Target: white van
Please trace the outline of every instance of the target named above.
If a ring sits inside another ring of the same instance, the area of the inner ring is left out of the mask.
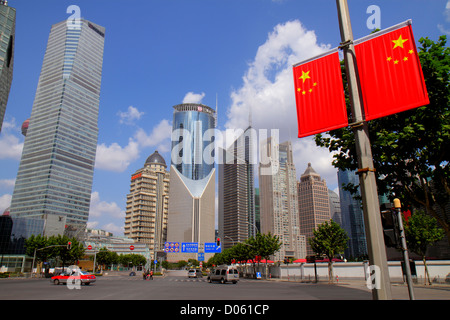
[[[239,273],[236,267],[224,265],[223,266],[219,266],[216,268],[210,273],[208,277],[208,281],[211,283],[213,281],[219,281],[222,283],[231,282],[235,284],[239,281]]]

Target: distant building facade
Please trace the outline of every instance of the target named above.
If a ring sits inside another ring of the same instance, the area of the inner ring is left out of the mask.
[[[306,243],[305,236],[301,233],[298,206],[296,171],[292,156],[292,146],[290,142],[286,142],[275,145],[271,138],[262,142],[261,150],[265,151],[270,150],[269,162],[265,164],[261,163],[259,169],[260,214],[261,222],[261,232],[278,236],[282,244],[281,249],[275,254],[274,259],[282,262],[284,258],[289,258],[302,259],[306,257]],[[262,174],[262,170],[266,169],[269,166],[278,166],[278,170],[276,170],[271,174]],[[273,150],[277,150],[274,155]]]
[[[254,175],[254,166],[252,158],[253,154],[253,142],[254,138],[252,128],[248,127],[234,142],[228,149],[221,149],[221,160],[218,166],[219,175],[218,180],[219,214],[219,237],[222,239],[223,249],[229,248],[238,243],[243,242],[249,238],[256,235],[258,230],[256,224],[255,214]]]
[[[7,105],[8,99],[13,77],[14,53],[15,33],[16,10],[13,8],[8,6],[7,1],[0,0],[0,131],[1,133],[2,126]]]
[[[317,227],[319,225],[326,221],[330,221],[330,208],[328,190],[325,180],[321,179],[321,177],[312,167],[310,162],[304,173],[302,174],[298,183],[298,198],[301,233],[305,235],[307,240],[308,239],[313,237],[313,232]],[[307,256],[314,255],[317,254],[311,250],[311,246],[307,242]]]
[[[349,245],[344,254],[348,257],[363,257],[368,254],[363,213],[361,202],[361,200],[357,199],[348,191],[343,188],[343,185],[350,183],[354,185],[359,186],[359,178],[355,171],[342,170],[338,170],[338,174],[339,194],[342,218],[342,226],[349,238]],[[358,188],[358,192],[355,196],[359,195],[359,187]]]
[[[156,150],[153,154],[148,157],[143,167],[135,172],[131,177],[130,192],[127,196],[125,224],[124,229],[124,236],[138,243],[146,243],[155,258],[156,252],[163,251],[165,243],[167,239],[167,225],[168,217],[169,197],[170,177],[165,160]]]

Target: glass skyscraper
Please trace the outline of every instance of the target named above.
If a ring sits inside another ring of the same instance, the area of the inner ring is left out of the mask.
[[[0,0],[0,133],[1,131],[3,122],[13,76],[14,49],[15,27],[16,10],[13,8],[8,6],[6,1]]]
[[[214,131],[216,118],[216,111],[209,107],[201,104],[186,103],[174,106],[171,162],[169,199],[168,231],[167,242],[192,242],[200,244],[215,241],[215,179],[214,156]],[[168,259],[173,261],[184,260],[191,258],[197,259],[197,255],[192,253],[168,254]],[[209,254],[205,254],[206,261]]]
[[[52,26],[50,33],[27,132],[10,209],[11,215],[28,217],[49,214],[64,215],[68,226],[76,229],[84,228],[88,219],[98,133],[98,116],[103,57],[105,28],[81,18],[79,25],[68,25],[65,20]]]
[[[221,149],[221,154],[222,158],[218,166],[219,170],[219,187],[218,191],[219,201],[218,212],[219,220],[219,235],[222,239],[224,249],[232,247],[236,243],[242,242],[257,234],[255,215],[255,200],[253,150],[253,142],[256,138],[256,132],[250,126],[226,149]]]

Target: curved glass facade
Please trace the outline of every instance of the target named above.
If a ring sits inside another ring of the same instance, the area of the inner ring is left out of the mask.
[[[210,173],[214,167],[214,135],[210,129],[215,129],[215,111],[211,108],[205,105],[188,103],[174,106],[172,145],[172,163],[183,176],[193,180],[200,180],[206,178]]]

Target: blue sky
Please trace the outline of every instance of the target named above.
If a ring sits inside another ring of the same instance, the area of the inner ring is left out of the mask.
[[[334,0],[301,1],[297,0],[120,0],[56,0],[26,1],[10,0],[9,5],[17,9],[14,76],[0,140],[0,213],[9,206],[24,140],[20,130],[21,125],[30,115],[51,25],[69,18],[71,14],[66,12],[69,5],[78,5],[82,17],[105,27],[106,33],[99,117],[99,133],[89,226],[110,231],[121,236],[124,222],[126,197],[131,175],[144,164],[147,157],[157,149],[170,164],[170,135],[174,105],[184,102],[200,102],[215,108],[218,100],[218,129],[245,128],[248,123],[248,114],[251,107],[253,127],[260,129],[279,129],[281,141],[292,140],[297,176],[302,174],[310,161],[315,170],[325,178],[330,189],[337,189],[336,171],[331,165],[332,156],[324,149],[316,148],[311,137],[298,139],[291,65],[339,45],[340,39],[336,5]],[[355,40],[370,33],[367,23],[372,14],[366,11],[371,4],[380,8],[380,25],[383,29],[411,18],[416,41],[424,35],[436,41],[441,34],[450,34],[450,0],[370,0],[348,0]]]

